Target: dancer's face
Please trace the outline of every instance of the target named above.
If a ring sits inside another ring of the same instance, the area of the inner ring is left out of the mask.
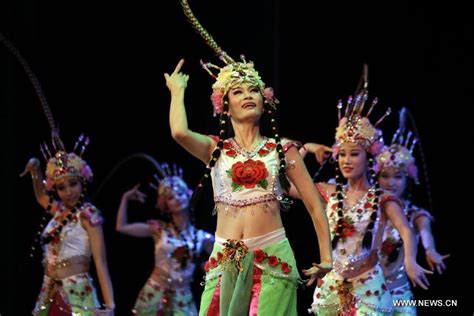
[[[341,147],[338,154],[338,159],[339,167],[341,171],[344,178],[349,179],[357,179],[363,176],[367,171],[367,153],[362,146],[357,144],[351,143],[344,143]]]
[[[176,213],[180,212],[185,209],[189,206],[189,196],[188,192],[184,191],[174,190],[168,189],[164,195],[163,197],[167,206],[167,211],[171,213]]]
[[[56,181],[55,185],[57,193],[59,197],[67,208],[71,209],[76,206],[80,199],[83,190],[81,181],[76,177],[72,177],[68,176],[60,179]]]
[[[379,177],[379,181],[380,185],[383,189],[388,191],[398,197],[402,197],[403,194],[406,188],[407,182],[407,177],[405,172],[399,168],[398,168],[392,166],[384,168],[380,171]]]
[[[234,122],[258,121],[261,116],[263,112],[263,98],[258,87],[245,83],[240,85],[230,89],[228,93],[229,110],[231,117]]]

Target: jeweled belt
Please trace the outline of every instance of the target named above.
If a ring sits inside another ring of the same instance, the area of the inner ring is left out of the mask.
[[[46,259],[43,260],[43,266],[50,272],[56,271],[56,270],[68,267],[75,263],[82,264],[89,264],[90,260],[91,259],[87,256],[81,255],[75,255],[77,256],[73,256],[62,259],[57,260],[54,262],[50,262]]]

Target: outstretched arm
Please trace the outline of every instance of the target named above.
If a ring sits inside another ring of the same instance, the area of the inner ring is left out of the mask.
[[[302,158],[295,147],[291,147],[286,154],[286,156],[288,161],[294,160],[294,164],[287,169],[287,173],[290,180],[294,185],[305,205],[312,219],[313,223],[318,239],[321,261],[321,265],[317,265],[304,273],[307,275],[312,277],[308,285],[311,285],[317,277],[320,278],[324,276],[324,274],[330,271],[332,267],[332,250],[330,241],[329,226],[328,221],[323,204],[322,199],[316,189],[307,170]]]
[[[139,237],[151,237],[152,233],[148,224],[144,223],[128,223],[128,218],[127,214],[128,210],[128,202],[131,200],[136,200],[142,203],[145,201],[146,195],[138,190],[140,184],[138,184],[130,190],[125,192],[122,197],[116,220],[116,231],[125,234],[132,236]]]
[[[407,274],[415,288],[418,285],[425,290],[428,289],[429,283],[425,274],[432,274],[432,272],[423,268],[417,264],[416,259],[417,247],[415,235],[408,222],[399,204],[393,201],[389,201],[383,204],[383,210],[391,221],[399,233],[403,241],[405,258],[405,266]]]
[[[303,160],[308,153],[314,154],[317,161],[320,165],[324,162],[325,159],[329,158],[330,154],[332,153],[332,149],[329,147],[321,144],[313,143],[305,143],[304,146],[299,149],[299,152]]]
[[[431,229],[431,220],[426,216],[420,216],[415,219],[415,225],[421,237],[421,239],[425,252],[426,260],[432,272],[436,267],[436,269],[440,275],[446,268],[443,260],[449,257],[451,254],[443,255],[439,254],[436,249],[435,244],[434,238]]]
[[[39,161],[36,157],[32,157],[28,162],[23,172],[20,176],[24,177],[27,173],[31,173],[35,197],[38,203],[45,209],[49,212],[53,214],[57,210],[58,202],[51,199],[49,195],[47,194],[46,189],[44,182],[44,176],[41,170]]]
[[[169,120],[172,137],[178,143],[191,154],[207,164],[210,159],[212,150],[216,147],[216,143],[211,137],[191,131],[188,127],[187,117],[184,102],[184,96],[187,83],[189,79],[189,75],[181,73],[180,70],[184,63],[184,59],[181,59],[172,74],[165,73],[166,84],[170,91],[171,95],[171,100]]]

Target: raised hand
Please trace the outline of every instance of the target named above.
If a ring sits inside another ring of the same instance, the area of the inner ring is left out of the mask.
[[[183,90],[187,87],[187,83],[189,79],[189,75],[181,73],[180,71],[184,63],[184,59],[181,59],[179,62],[171,75],[167,73],[164,74],[165,80],[166,80],[166,84],[172,94],[181,90]]]
[[[321,166],[327,158],[329,158],[332,153],[332,149],[330,147],[323,145],[319,144],[314,153],[317,161]]]
[[[30,172],[33,176],[36,174],[40,167],[40,162],[38,158],[34,157],[30,159],[26,165],[24,170],[20,175],[21,178]]]
[[[128,201],[133,200],[138,201],[142,203],[144,203],[146,198],[146,195],[137,189],[140,187],[140,184],[137,184],[131,189],[127,191],[123,194],[122,198],[127,200]]]
[[[330,156],[332,152],[332,148],[329,147],[321,144],[315,143],[305,143],[304,145],[304,149],[309,153],[310,153],[314,154],[317,161],[321,166],[325,160],[330,157]]]

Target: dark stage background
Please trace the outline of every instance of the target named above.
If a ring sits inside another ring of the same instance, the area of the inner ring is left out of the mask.
[[[375,7],[335,5],[308,7],[308,1],[214,1],[190,1],[197,16],[221,46],[236,58],[243,53],[256,64],[267,85],[274,87],[281,102],[280,115],[281,134],[293,139],[331,144],[337,122],[336,101],[354,92],[364,62],[369,63],[370,95],[379,97],[379,107],[372,117],[379,117],[388,105],[396,112],[403,106],[408,106],[416,119],[424,148],[431,182],[435,221],[433,227],[438,249],[442,254],[451,253],[446,274],[430,276],[430,291],[414,290],[418,299],[456,299],[458,307],[420,307],[419,315],[472,313],[472,302],[467,301],[472,274],[466,252],[472,251],[471,220],[472,204],[467,180],[472,178],[472,94],[473,82],[472,55],[472,23],[466,9],[452,4],[424,7],[389,4]],[[190,74],[186,102],[190,126],[195,132],[216,133],[217,120],[212,118],[210,98],[212,80],[199,66],[199,58],[220,63],[186,22],[178,1],[136,2],[87,1],[72,2],[21,0],[3,4],[0,29],[21,51],[39,77],[61,131],[62,138],[70,150],[80,132],[84,132],[93,140],[85,155],[95,174],[94,184],[90,188],[95,203],[103,212],[110,272],[114,285],[118,315],[127,315],[153,266],[153,246],[151,240],[122,236],[114,232],[115,216],[121,194],[139,181],[146,182],[153,170],[146,161],[133,160],[121,168],[98,195],[94,193],[115,164],[131,153],[146,152],[161,161],[175,162],[184,167],[186,180],[194,187],[205,167],[171,140],[168,124],[169,95],[162,73],[172,71],[180,58],[187,59],[183,71]],[[4,247],[2,258],[2,283],[7,294],[2,296],[0,315],[28,315],[33,306],[41,283],[42,271],[39,256],[30,261],[28,254],[43,212],[35,202],[30,177],[20,179],[18,175],[31,156],[40,156],[39,143],[49,139],[49,129],[31,85],[20,66],[4,47],[0,47],[2,151],[3,216],[1,222]],[[285,226],[301,269],[318,260],[316,242],[309,216],[299,202],[291,211],[283,214]],[[211,215],[212,199],[210,190],[197,213],[197,226],[214,232],[215,220]],[[135,205],[129,210],[130,220],[143,220],[156,215],[151,202],[144,206]],[[313,289],[300,288],[298,292],[299,313],[303,315],[310,305]],[[391,137],[398,117],[393,115],[382,124]],[[307,164],[312,174],[317,169],[314,158],[308,157]],[[426,195],[418,194],[420,205],[428,207]],[[196,301],[202,289],[196,282]]]

